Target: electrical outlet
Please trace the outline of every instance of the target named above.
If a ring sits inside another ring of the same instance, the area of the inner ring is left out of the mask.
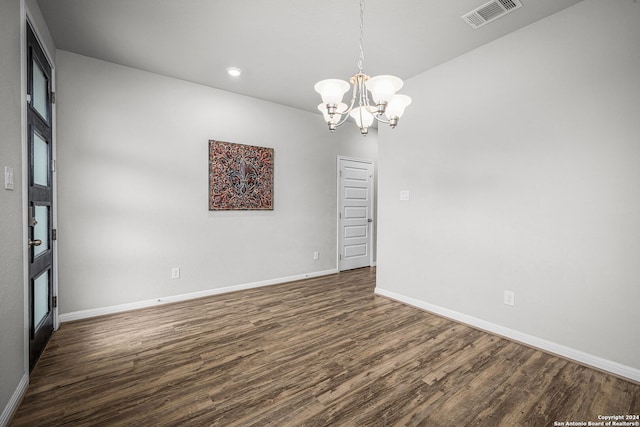
[[[514,306],[515,302],[515,295],[513,291],[509,291],[505,290],[504,293],[504,303],[505,305]]]
[[[180,268],[178,267],[176,267],[171,269],[171,278],[174,279],[179,279],[180,277]]]
[[[315,260],[319,260],[319,253],[318,251],[314,251],[313,258]]]

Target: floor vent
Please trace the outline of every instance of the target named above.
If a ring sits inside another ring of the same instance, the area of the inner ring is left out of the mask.
[[[469,24],[472,28],[476,29],[498,18],[503,16],[512,11],[522,7],[522,3],[518,0],[493,0],[462,16],[462,19]]]

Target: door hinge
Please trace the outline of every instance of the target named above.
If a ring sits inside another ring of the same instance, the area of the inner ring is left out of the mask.
[[[56,172],[56,161],[57,160],[53,159],[51,161],[51,173]]]
[[[57,240],[57,229],[52,229],[52,240],[55,241]]]
[[[50,95],[51,103],[54,104],[56,103],[56,92],[52,91],[51,91]]]
[[[343,218],[342,217],[342,215],[340,211],[339,213],[339,219]]]
[[[342,260],[342,256],[343,255],[339,254],[339,260]]]
[[[58,298],[57,296],[53,296],[52,298],[52,302],[53,308],[57,308],[58,306]]]

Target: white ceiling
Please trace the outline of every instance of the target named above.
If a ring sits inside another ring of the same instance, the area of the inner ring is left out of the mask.
[[[356,73],[359,53],[359,0],[38,0],[57,48],[88,56],[314,112],[320,99],[313,87],[316,81],[328,78],[347,79]],[[364,38],[364,71],[367,75],[392,74],[406,79],[574,4],[581,0],[521,0],[524,6],[476,30],[462,20],[461,16],[483,4],[488,0],[368,0],[365,7]],[[231,78],[225,71],[228,66],[240,67],[244,72],[240,78]]]

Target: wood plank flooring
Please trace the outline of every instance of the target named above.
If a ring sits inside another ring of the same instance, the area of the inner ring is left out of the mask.
[[[366,268],[325,277],[221,295],[63,324],[53,337],[32,374],[29,388],[11,426],[418,426],[553,426],[555,422],[598,421],[598,415],[640,415],[640,386],[373,294],[376,269]]]

